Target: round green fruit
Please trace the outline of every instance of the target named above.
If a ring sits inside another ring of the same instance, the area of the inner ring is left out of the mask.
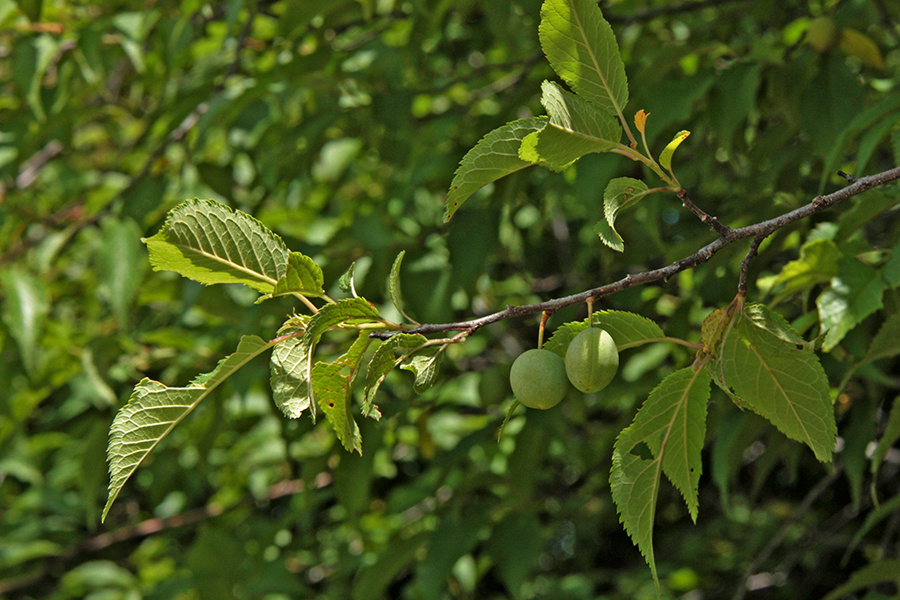
[[[518,401],[526,407],[540,409],[548,409],[558,404],[563,398],[569,386],[565,363],[562,358],[553,352],[542,349],[531,349],[521,354],[514,362],[510,371],[510,382],[513,393]]]
[[[582,331],[573,339],[568,348],[564,362],[568,379],[575,388],[585,393],[597,392],[607,386],[616,374],[619,361],[617,348],[611,336],[602,329],[591,327]]]

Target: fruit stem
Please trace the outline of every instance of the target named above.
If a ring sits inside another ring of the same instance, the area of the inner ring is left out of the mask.
[[[538,344],[537,346],[539,350],[543,347],[543,343],[545,327],[547,321],[551,313],[544,311],[542,313],[542,317],[539,328]]]
[[[593,311],[594,297],[589,297],[586,301],[588,309],[588,326],[593,328],[593,322],[592,317]]]

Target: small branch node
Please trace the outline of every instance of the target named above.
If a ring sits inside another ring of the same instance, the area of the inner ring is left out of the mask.
[[[850,183],[855,183],[860,180],[859,179],[851,175],[846,173],[841,170],[838,170],[837,173],[839,176],[845,179]]]

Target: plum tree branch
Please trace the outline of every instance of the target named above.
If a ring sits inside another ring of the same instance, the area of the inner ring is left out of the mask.
[[[724,228],[718,238],[690,255],[663,267],[635,274],[630,274],[619,280],[584,292],[539,303],[507,307],[503,310],[471,320],[439,324],[425,324],[404,330],[372,332],[371,337],[387,339],[398,333],[419,333],[423,334],[453,331],[473,332],[483,327],[503,320],[545,312],[551,314],[565,307],[606,297],[635,286],[668,279],[680,272],[696,267],[710,260],[718,251],[735,242],[752,237],[760,241],[775,231],[797,221],[804,219],[829,208],[842,201],[874,188],[900,179],[900,166],[877,174],[856,179],[847,186],[830,194],[816,197],[808,204],[768,220],[736,229]],[[744,260],[748,264],[754,252]]]

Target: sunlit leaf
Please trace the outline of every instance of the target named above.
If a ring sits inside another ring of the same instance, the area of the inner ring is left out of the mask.
[[[773,287],[782,286],[778,291],[785,295],[796,293],[809,288],[817,284],[829,281],[838,274],[838,264],[842,254],[834,242],[826,238],[820,238],[804,244],[801,248],[799,258],[786,264],[773,282]]]
[[[669,143],[660,154],[659,161],[660,165],[667,170],[671,170],[671,161],[675,151],[686,138],[690,135],[690,131],[680,131]]]
[[[279,332],[281,340],[274,345],[270,360],[270,383],[273,394],[273,400],[276,405],[288,418],[297,418],[310,407],[309,362],[308,348],[301,345],[303,335],[305,327],[295,328],[284,328]],[[295,334],[289,337],[282,337],[290,334]]]
[[[116,415],[111,427],[107,454],[110,478],[108,499],[102,513],[101,520],[105,520],[109,510],[125,483],[152,450],[204,399],[224,381],[245,364],[273,345],[255,336],[243,336],[235,352],[220,362],[213,371],[195,378],[186,388],[172,388],[146,378],[137,384],[129,401]]]
[[[622,136],[621,126],[614,118],[579,97],[564,90],[556,83],[544,81],[542,85],[542,102],[548,114],[549,121],[544,128],[537,132],[529,134],[523,141],[519,153],[520,158],[529,162],[536,162],[555,170],[561,170],[586,154],[605,152],[615,148]]]
[[[821,323],[826,332],[822,348],[827,351],[832,349],[843,339],[846,334],[865,318],[882,307],[882,296],[887,286],[879,271],[851,257],[846,257],[840,260],[838,276],[832,279],[831,286],[820,294],[816,302]]]
[[[271,297],[290,294],[299,294],[305,296],[320,297],[325,294],[323,287],[324,283],[324,278],[321,268],[309,257],[297,252],[290,252],[285,273],[277,281],[271,295]]]
[[[658,584],[652,536],[656,507],[662,472],[679,489],[687,505],[692,518],[696,520],[698,507],[697,490],[701,469],[701,451],[705,436],[706,405],[710,394],[710,377],[706,370],[695,371],[688,367],[670,374],[653,390],[629,427],[618,436],[613,453],[613,463],[610,480],[613,499],[624,527],[647,561]]]
[[[181,204],[170,211],[163,227],[157,234],[144,240],[150,252],[150,260],[155,270],[170,270],[206,285],[225,283],[241,283],[263,294],[272,293],[277,282],[285,274],[290,253],[281,238],[252,216],[213,201],[194,199]]]
[[[834,451],[836,435],[836,423],[826,375],[816,355],[810,351],[800,350],[745,318],[737,326],[732,328],[722,344],[720,360],[725,383],[741,400],[742,404],[768,420],[789,438],[807,444],[821,462],[830,461]]]
[[[542,6],[539,33],[541,45],[550,63],[559,76],[581,97],[613,115],[622,115],[628,100],[628,84],[624,66],[613,31],[595,2],[591,0],[546,0]]]
[[[485,185],[533,164],[519,158],[519,149],[522,141],[526,136],[543,128],[547,121],[546,117],[532,117],[508,123],[488,133],[463,157],[451,183],[445,208],[444,221],[448,221],[453,215],[472,194]]]
[[[401,315],[411,323],[418,324],[415,320],[408,316],[404,309],[404,304],[400,287],[400,270],[405,253],[405,250],[399,253],[392,266],[388,283],[388,288],[389,296],[393,305]]]
[[[429,346],[409,356],[405,357],[401,363],[400,368],[404,370],[415,372],[414,389],[415,393],[422,393],[433,385],[437,376],[446,345]]]
[[[799,348],[809,348],[811,345],[779,314],[775,312],[765,305],[753,303],[749,303],[744,306],[743,315],[757,326],[776,336],[777,338],[794,345]]]

